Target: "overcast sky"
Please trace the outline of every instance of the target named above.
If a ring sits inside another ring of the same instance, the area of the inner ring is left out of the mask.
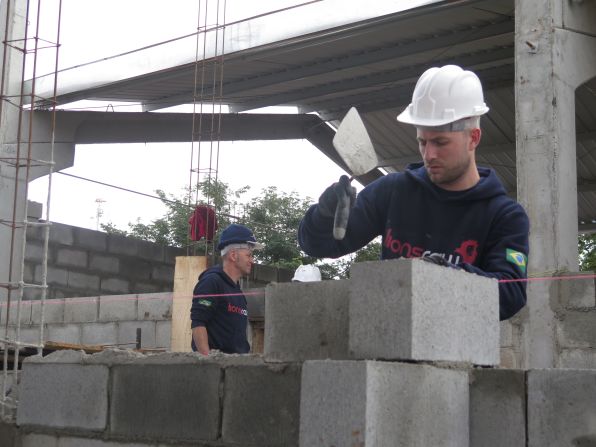
[[[60,67],[68,67],[194,32],[197,21],[197,0],[126,0],[63,0],[61,30]],[[219,146],[219,179],[229,184],[233,190],[250,184],[252,197],[268,186],[275,186],[282,192],[297,192],[299,196],[315,198],[344,172],[306,140],[289,141],[239,142],[222,142]],[[164,144],[77,145],[74,166],[64,172],[149,194],[158,188],[179,196],[189,183],[191,143]],[[145,223],[163,215],[165,209],[158,200],[55,174],[52,180],[50,220],[93,229],[97,227],[97,210],[100,205],[103,215],[99,220],[103,223],[111,222],[124,229],[138,218]],[[228,1],[228,5],[235,4],[237,9],[228,9],[227,16],[230,21],[300,2],[279,0],[262,0],[250,3],[250,10],[242,9],[243,2]],[[46,203],[47,177],[31,182],[29,196],[31,200]],[[56,0],[45,0],[42,15],[48,41],[55,33],[51,5]]]

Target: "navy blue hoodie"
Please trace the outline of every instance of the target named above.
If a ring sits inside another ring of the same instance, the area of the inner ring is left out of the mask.
[[[517,279],[526,278],[529,223],[526,213],[518,203],[508,197],[504,188],[492,169],[478,168],[481,180],[473,187],[464,191],[449,191],[442,189],[431,182],[422,163],[409,165],[404,173],[392,173],[376,180],[361,191],[351,212],[345,238],[341,241],[335,241],[332,235],[333,217],[320,216],[317,205],[311,206],[301,222],[298,235],[300,245],[307,254],[317,257],[338,257],[356,251],[378,236],[382,235],[382,248],[381,259],[420,257],[432,253],[439,253],[447,260],[470,272],[498,279]],[[526,283],[522,282],[499,283],[500,307],[500,320],[510,318],[524,306],[526,301]]]
[[[206,327],[208,336],[209,349],[217,349],[225,353],[247,353],[250,349],[246,333],[248,316],[246,299],[241,290],[238,283],[234,282],[223,270],[222,266],[218,265],[208,269],[200,274],[198,282],[194,289],[191,311],[191,328],[202,326]],[[192,350],[197,350],[194,340],[192,340]]]

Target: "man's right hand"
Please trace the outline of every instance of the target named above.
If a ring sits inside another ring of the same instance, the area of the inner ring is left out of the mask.
[[[351,186],[349,178],[347,175],[342,175],[339,180],[340,181],[334,183],[325,190],[319,198],[318,203],[319,212],[321,216],[331,218],[329,217],[334,217],[338,202],[338,198],[344,190],[350,199],[350,207],[352,207],[356,198],[356,188]]]

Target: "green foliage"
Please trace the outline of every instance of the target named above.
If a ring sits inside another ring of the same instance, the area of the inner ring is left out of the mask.
[[[596,271],[596,234],[580,234],[578,239],[579,263],[580,271]]]
[[[194,254],[213,255],[213,244],[209,244],[204,241],[194,242],[189,240],[189,219],[196,203],[210,204],[218,210],[218,230],[215,236],[215,241],[219,240],[219,233],[231,223],[236,222],[243,224],[252,229],[257,240],[264,244],[264,249],[255,252],[255,258],[258,263],[294,270],[301,264],[315,264],[320,268],[323,279],[339,279],[349,277],[350,266],[355,262],[379,259],[380,245],[379,241],[374,241],[355,253],[333,261],[318,262],[319,260],[306,255],[299,247],[297,239],[297,231],[300,221],[310,205],[310,199],[302,199],[294,192],[289,194],[278,191],[276,187],[269,187],[262,190],[260,195],[252,200],[250,205],[242,205],[240,201],[242,195],[249,190],[248,185],[236,191],[231,190],[227,184],[220,181],[211,179],[190,190],[186,188],[181,198],[157,189],[156,193],[167,209],[166,214],[148,224],[142,223],[140,219],[133,223],[128,224],[128,231],[116,228],[112,223],[102,224],[101,228],[108,233],[121,234],[165,245],[181,247],[192,247]]]
[[[253,231],[257,240],[264,244],[264,249],[255,252],[255,259],[260,263],[283,268],[294,269],[303,263],[309,263],[307,258],[300,250],[297,239],[297,231],[300,220],[304,215],[310,204],[308,200],[299,198],[295,192],[289,194],[278,191],[276,187],[269,187],[262,190],[260,196],[254,199],[239,222],[250,227]]]

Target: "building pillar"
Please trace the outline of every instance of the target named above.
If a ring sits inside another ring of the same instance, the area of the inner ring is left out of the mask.
[[[47,162],[53,162],[53,171],[59,170],[73,165],[75,145],[71,136],[64,137],[64,132],[52,132],[52,115],[47,112],[30,112],[22,109],[23,60],[25,56],[23,48],[31,49],[31,42],[25,43],[27,0],[7,0],[0,2],[0,37],[10,43],[0,46],[4,62],[0,67],[3,79],[0,102],[0,284],[16,284],[21,278],[21,268],[24,242],[23,235],[26,210],[28,181],[49,174],[51,166]],[[0,302],[6,301],[8,293],[7,287],[0,287]],[[12,299],[17,299],[17,290],[10,295]]]
[[[596,74],[596,39],[582,28],[595,26],[596,8],[593,2],[565,0],[515,0],[515,89],[518,199],[528,212],[530,223],[530,237],[529,274],[541,276],[549,276],[558,272],[578,270],[578,255],[577,236],[578,230],[575,107],[575,89]],[[558,301],[558,288],[547,281],[528,282],[528,305],[522,316],[523,334],[521,363],[523,368],[550,368],[556,365],[557,354],[554,325],[554,307]]]

